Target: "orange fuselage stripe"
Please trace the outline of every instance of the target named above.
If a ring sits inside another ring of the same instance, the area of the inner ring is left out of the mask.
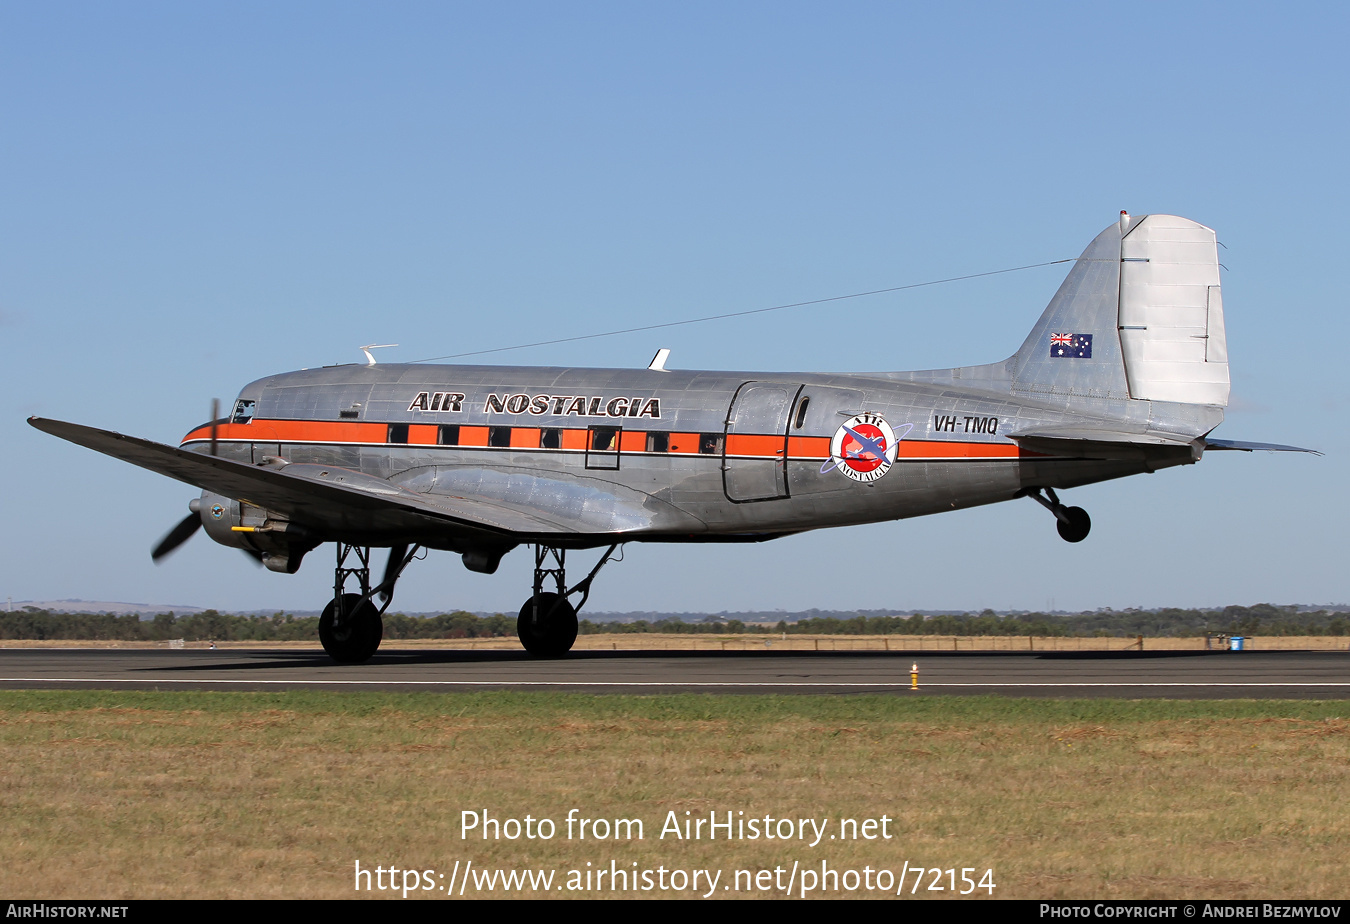
[[[320,421],[257,419],[247,424],[227,423],[218,425],[216,436],[221,441],[344,444],[387,444],[389,424],[355,421]],[[897,459],[1012,459],[1040,454],[1021,451],[1016,444],[949,440],[901,440]],[[782,435],[726,434],[726,454],[730,456],[775,459],[782,459],[785,441]],[[829,457],[831,440],[827,437],[791,436],[786,439],[788,459],[822,460]],[[543,429],[535,427],[510,427],[510,449],[540,449]],[[670,432],[667,453],[699,455],[701,433]],[[459,425],[457,447],[489,447],[489,426]],[[439,425],[409,424],[407,440],[410,445],[438,445]],[[588,446],[590,428],[561,428],[561,450],[584,451]],[[646,452],[648,431],[622,430],[620,452],[629,453]],[[186,435],[183,444],[211,440],[211,426],[202,426]]]

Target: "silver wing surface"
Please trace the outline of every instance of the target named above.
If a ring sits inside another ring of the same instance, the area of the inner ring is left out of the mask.
[[[28,422],[39,430],[205,490],[273,511],[320,534],[376,533],[415,538],[440,536],[499,544],[525,542],[535,538],[584,540],[675,529],[702,532],[705,524],[656,499],[620,485],[588,479],[566,480],[542,475],[471,470],[432,470],[412,478],[406,486],[346,468],[301,463],[252,465],[77,424],[33,417]]]

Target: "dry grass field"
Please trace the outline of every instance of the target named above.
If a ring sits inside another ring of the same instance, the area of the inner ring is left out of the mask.
[[[987,698],[626,696],[548,694],[194,693],[0,692],[0,893],[36,898],[398,898],[390,891],[355,892],[355,867],[425,871],[408,897],[439,897],[457,862],[479,869],[554,869],[556,897],[611,895],[608,880],[577,891],[556,888],[595,870],[717,870],[717,897],[782,895],[747,887],[758,870],[813,869],[910,871],[902,889],[909,898],[917,867],[942,870],[993,869],[994,898],[1346,898],[1350,821],[1342,806],[1350,784],[1350,704],[1335,702],[1066,701]],[[822,838],[683,840],[659,836],[668,812],[685,817],[812,819],[828,824]],[[461,838],[462,812],[555,821],[552,840]],[[573,808],[578,819],[641,819],[644,839],[567,839],[564,820]],[[882,819],[891,838],[832,840],[840,819]],[[850,890],[842,886],[809,895],[880,896],[880,891]],[[668,897],[697,894],[687,887],[622,894]],[[919,896],[950,897],[927,888],[935,877],[926,873]],[[470,887],[464,897],[506,894]]]

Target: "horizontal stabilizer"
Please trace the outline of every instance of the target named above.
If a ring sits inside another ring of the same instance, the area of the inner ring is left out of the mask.
[[[1136,432],[1116,431],[1086,427],[1066,427],[1064,428],[1042,428],[1007,433],[1008,437],[1020,443],[1032,439],[1136,444],[1150,446],[1190,446],[1194,439],[1181,435],[1152,432]]]
[[[1051,458],[1105,461],[1127,461],[1154,464],[1185,464],[1199,459],[1199,448],[1192,441],[1178,440],[1166,440],[1142,435],[1090,430],[1074,431],[1066,430],[1052,433],[1030,433],[1011,436],[1021,449]]]
[[[1280,444],[1209,439],[1204,440],[1205,450],[1258,451],[1285,452],[1301,452],[1322,456],[1322,451]]]

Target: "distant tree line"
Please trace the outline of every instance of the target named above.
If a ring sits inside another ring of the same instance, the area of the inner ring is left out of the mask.
[[[859,615],[851,617],[820,616],[778,622],[776,626],[733,619],[706,618],[696,622],[673,618],[611,622],[580,621],[581,634],[749,634],[1026,636],[1193,637],[1214,634],[1257,636],[1346,635],[1350,625],[1345,613],[1323,610],[1307,611],[1299,607],[1261,604],[1250,607],[1230,606],[1220,610],[1166,608],[1154,610],[1102,610],[1072,614],[1024,613],[1000,616],[992,610],[954,615]],[[178,616],[170,611],[145,620],[136,615],[66,613],[28,607],[0,615],[0,639],[162,641],[168,639],[238,641],[310,641],[317,638],[318,617],[279,613],[269,616],[235,615],[212,610]],[[482,616],[459,611],[435,616],[408,616],[400,613],[384,615],[385,639],[514,637],[515,617],[501,614]]]
[[[1155,610],[1128,609],[1123,611],[1102,610],[1069,615],[1038,613],[1000,615],[989,609],[977,613],[932,615],[860,615],[852,617],[809,617],[790,622],[782,619],[773,627],[733,619],[688,623],[673,619],[611,623],[581,622],[581,633],[777,633],[817,635],[881,635],[1131,637],[1194,637],[1212,634],[1263,636],[1346,635],[1350,628],[1346,614],[1324,610],[1305,611],[1295,606],[1256,605],[1251,607],[1229,606],[1220,611],[1170,608]]]
[[[1001,616],[987,609],[977,614],[922,616],[861,616],[847,619],[816,618],[778,624],[777,632],[816,634],[900,634],[909,635],[1123,637],[1195,637],[1210,634],[1261,636],[1346,635],[1350,625],[1343,612],[1303,611],[1298,607],[1261,604],[1252,607],[1230,606],[1220,610],[1204,610],[1169,608],[1154,610],[1129,609],[1121,611],[1103,610],[1068,615],[1037,613],[1026,613]]]
[[[26,606],[22,611],[0,614],[0,639],[158,641],[176,639],[191,641],[265,641],[316,640],[319,617],[277,613],[270,617],[221,613],[213,609],[186,615],[166,613],[144,620],[135,614],[122,615],[54,612]],[[515,635],[515,618],[502,615],[480,617],[464,611],[430,617],[412,617],[401,614],[385,614],[384,619],[384,639],[441,638],[465,638]]]

